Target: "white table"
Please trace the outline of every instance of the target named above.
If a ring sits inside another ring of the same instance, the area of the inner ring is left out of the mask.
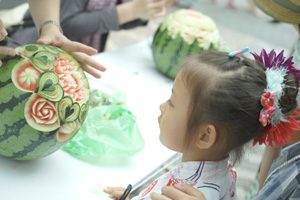
[[[159,128],[157,118],[160,114],[159,105],[170,97],[173,82],[159,73],[156,69],[152,59],[150,47],[150,42],[147,40],[115,51],[102,53],[93,57],[108,68],[99,81],[112,84],[126,91],[128,108],[138,117],[137,120],[145,141],[145,149],[132,157],[119,157],[106,155],[101,157],[97,160],[89,161],[84,161],[74,157],[66,152],[60,150],[44,158],[35,161],[25,162],[15,161],[0,157],[0,199],[3,200],[59,200],[63,199],[72,200],[79,200],[100,199],[91,193],[91,189],[98,184],[105,186],[121,186],[125,187],[130,183],[137,187],[145,177],[153,174],[153,170],[160,168],[167,161],[178,156],[175,152],[169,150],[160,143],[159,138]]]

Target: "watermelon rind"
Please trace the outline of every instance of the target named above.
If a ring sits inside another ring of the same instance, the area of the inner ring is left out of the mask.
[[[44,46],[46,45],[30,44],[25,44],[27,45],[22,45],[15,48],[15,51],[17,55],[22,55],[24,57],[31,57],[31,56],[39,51],[44,51]]]
[[[155,33],[153,39],[151,46],[153,58],[157,69],[163,74],[172,79],[174,79],[181,66],[182,63],[187,56],[193,54],[211,50],[217,50],[220,44],[218,31],[212,19],[196,11],[185,9],[180,9],[168,15],[163,21]]]
[[[47,45],[33,44],[19,46],[15,49],[17,54],[16,56],[10,56],[0,55],[3,64],[0,70],[0,155],[15,160],[36,160],[51,154],[61,148],[70,139],[76,135],[88,112],[88,103],[90,94],[89,89],[89,84],[84,72],[80,65],[73,57],[57,47]],[[67,63],[66,67],[71,67],[69,74],[76,76],[71,85],[67,78],[62,81],[60,77],[64,75],[64,67],[60,68],[60,72],[56,72],[53,63],[57,63],[58,57],[63,62]],[[73,84],[79,81],[80,85],[77,85],[76,93],[72,94]],[[28,64],[28,68],[23,66]],[[70,85],[71,89],[66,88]]]

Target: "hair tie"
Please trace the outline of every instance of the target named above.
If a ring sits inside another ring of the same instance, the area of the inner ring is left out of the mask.
[[[250,48],[246,47],[242,49],[237,51],[230,52],[228,56],[231,58],[232,57],[240,55],[249,51],[249,49]]]

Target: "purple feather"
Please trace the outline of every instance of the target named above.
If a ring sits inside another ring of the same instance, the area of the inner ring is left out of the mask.
[[[270,68],[276,67],[279,68],[283,67],[288,69],[290,74],[291,73],[298,77],[299,82],[300,80],[300,71],[293,66],[294,63],[292,61],[293,57],[289,57],[286,61],[284,55],[283,57],[284,51],[283,49],[276,57],[276,53],[274,49],[271,50],[269,54],[263,48],[259,56],[255,51],[253,54],[251,51],[251,53],[256,61],[262,63],[265,67]]]

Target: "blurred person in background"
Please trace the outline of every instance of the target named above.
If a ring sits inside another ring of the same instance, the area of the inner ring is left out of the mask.
[[[167,6],[171,5],[165,0],[61,0],[60,7],[60,24],[63,32],[66,37],[74,41],[76,41],[92,47],[98,50],[99,52],[104,51],[106,42],[108,37],[109,31],[117,31],[121,29],[128,29],[140,26],[145,26],[150,18],[151,19],[161,17],[165,15]],[[31,43],[37,40],[38,34],[34,28],[30,27],[26,27],[11,34],[11,37],[18,40],[21,44]],[[23,20],[25,24],[32,22],[32,17],[29,11],[25,13]]]
[[[227,7],[230,8],[237,9],[239,7],[235,1],[236,0],[227,0]],[[215,4],[216,2],[217,4],[217,0],[211,0],[211,2]]]
[[[253,0],[247,0],[248,4],[247,9],[250,13],[258,17],[262,17],[261,12],[258,11],[256,6]],[[228,8],[234,9],[238,9],[239,7],[239,6],[236,2],[235,0],[227,0],[227,3],[226,4]],[[217,0],[211,0],[212,3],[216,4],[217,2]]]

